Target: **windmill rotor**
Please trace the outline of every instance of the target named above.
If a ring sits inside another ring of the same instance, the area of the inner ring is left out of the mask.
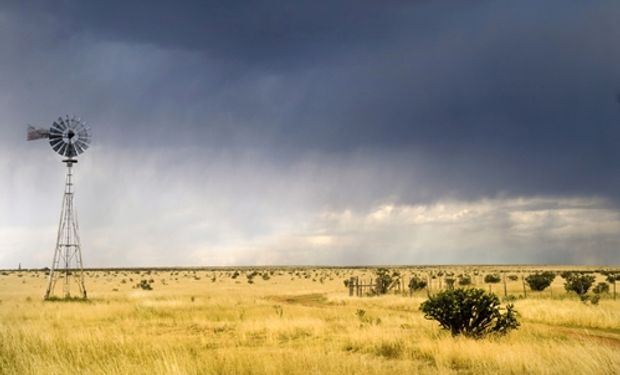
[[[78,118],[66,116],[65,118],[59,117],[58,120],[53,123],[49,131],[49,142],[54,151],[65,157],[72,158],[77,156],[85,151],[89,147],[90,141],[90,137],[89,130],[83,122]]]
[[[62,156],[71,159],[76,157],[89,148],[91,141],[91,135],[90,128],[79,118],[68,116],[60,117],[53,123],[49,129],[40,128],[36,128],[29,126],[27,132],[27,141],[49,138],[49,143],[53,150]]]

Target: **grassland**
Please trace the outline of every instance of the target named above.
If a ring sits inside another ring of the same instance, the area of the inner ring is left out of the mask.
[[[47,283],[42,271],[0,271],[0,374],[387,374],[446,374],[459,373],[482,374],[620,374],[620,301],[606,294],[597,306],[580,302],[578,298],[565,292],[562,279],[557,277],[551,288],[542,292],[528,292],[527,298],[517,298],[514,303],[521,316],[522,327],[506,336],[475,340],[451,336],[421,314],[418,307],[426,298],[426,291],[416,292],[413,296],[392,294],[378,297],[350,297],[342,282],[353,274],[367,280],[373,276],[373,269],[265,268],[249,284],[246,275],[253,270],[242,268],[234,279],[235,269],[197,270],[109,270],[89,271],[86,282],[90,298],[88,302],[44,302],[41,297]],[[518,275],[532,272],[533,267],[445,267],[453,272],[480,273],[472,279],[479,287],[490,288],[481,279],[485,273],[500,271]],[[523,294],[521,279],[507,283],[508,293],[517,297]],[[437,272],[440,268],[401,269],[402,274]],[[153,291],[134,287],[142,280],[151,281]],[[503,284],[494,284],[493,291],[503,296]],[[433,280],[431,291],[439,288],[438,280]]]

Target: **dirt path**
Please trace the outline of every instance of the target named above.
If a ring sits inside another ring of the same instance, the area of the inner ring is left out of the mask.
[[[582,328],[554,325],[532,322],[524,322],[525,325],[550,329],[555,333],[570,337],[581,341],[585,341],[612,347],[616,349],[620,349],[620,333],[610,332],[609,330],[593,328]]]

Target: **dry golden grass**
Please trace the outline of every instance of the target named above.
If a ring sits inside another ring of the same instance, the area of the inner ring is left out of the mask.
[[[522,327],[504,337],[475,340],[452,336],[438,328],[435,322],[424,319],[418,308],[426,296],[423,291],[412,296],[349,297],[342,280],[354,274],[369,280],[373,270],[357,269],[266,269],[274,272],[268,281],[256,276],[253,284],[247,284],[246,269],[236,280],[229,277],[235,270],[155,271],[90,271],[87,281],[90,302],[42,302],[41,297],[46,281],[42,272],[13,272],[0,275],[0,374],[288,374],[373,374],[396,373],[447,374],[460,373],[483,374],[615,374],[620,373],[620,299],[616,301],[607,296],[596,306],[581,303],[577,298],[566,294],[559,276],[549,291],[528,294],[528,298],[515,300]],[[481,275],[473,280],[479,283],[482,275],[500,267],[450,267],[456,273],[479,269]],[[523,294],[521,280],[508,283],[508,293],[515,295]],[[154,279],[152,291],[137,289],[133,286],[142,279]],[[529,272],[534,268],[504,267],[511,273]],[[504,294],[502,283],[491,287],[500,295]],[[363,319],[356,313],[365,310]]]

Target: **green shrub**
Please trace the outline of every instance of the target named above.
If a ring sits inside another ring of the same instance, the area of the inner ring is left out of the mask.
[[[394,280],[394,276],[390,274],[388,269],[384,268],[380,268],[376,270],[376,277],[375,282],[376,284],[374,292],[379,295],[386,294]]]
[[[594,287],[592,291],[596,294],[607,293],[609,293],[610,288],[608,283],[604,282],[600,282]]]
[[[518,280],[518,276],[513,274],[512,274],[508,276],[508,279],[512,281],[516,281]]]
[[[485,274],[484,281],[486,283],[499,283],[501,280],[500,276],[496,274],[487,274],[486,276]]]
[[[615,284],[616,281],[620,281],[620,274],[608,273],[606,273],[606,281],[610,283],[611,284]]]
[[[591,275],[580,274],[574,273],[569,273],[565,278],[565,289],[569,292],[574,292],[581,297],[585,295],[593,284],[595,280],[595,276]]]
[[[576,273],[576,271],[562,271],[560,275],[562,278],[567,279],[572,275]]]
[[[414,291],[418,290],[423,289],[427,286],[427,281],[423,280],[417,276],[414,275],[410,280],[408,286],[410,290]]]
[[[496,294],[486,292],[482,289],[459,289],[443,291],[431,297],[426,301],[422,303],[420,307],[426,319],[438,321],[442,328],[450,331],[453,336],[460,335],[476,338],[480,338],[490,334],[504,334],[518,327],[517,313],[511,304],[507,305],[505,314],[501,312],[500,301]]]
[[[253,284],[254,283],[253,278],[258,275],[258,272],[255,270],[250,273],[247,273],[246,275],[247,281],[249,284]]]
[[[136,283],[136,287],[140,288],[144,290],[152,290],[152,285],[151,287],[152,282],[150,282],[144,279],[142,279],[137,285]]]
[[[445,280],[446,285],[449,290],[455,289],[454,288],[454,284],[456,280],[455,279],[450,277],[446,277]]]
[[[468,275],[460,275],[458,279],[458,283],[460,286],[464,286],[471,285],[472,281],[470,276]]]
[[[551,285],[556,276],[554,272],[547,271],[540,273],[536,272],[535,274],[529,275],[524,279],[528,284],[531,289],[535,291],[542,291]]]

